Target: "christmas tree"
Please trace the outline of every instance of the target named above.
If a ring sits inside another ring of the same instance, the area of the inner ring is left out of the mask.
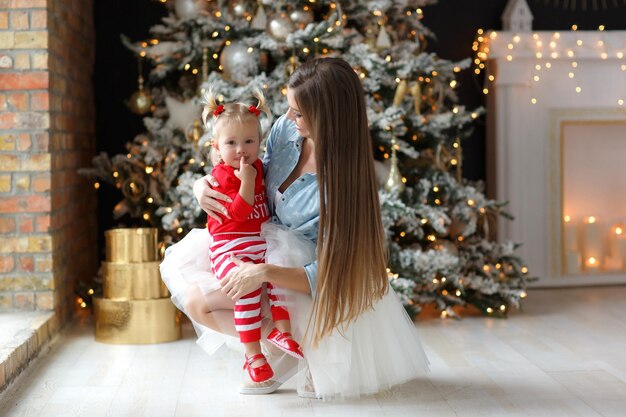
[[[377,163],[384,224],[389,240],[389,278],[410,314],[416,315],[424,304],[434,304],[443,317],[457,315],[456,306],[474,305],[488,315],[505,316],[512,306],[518,307],[531,276],[515,253],[516,243],[496,243],[493,238],[496,216],[506,216],[501,203],[485,198],[480,185],[467,182],[461,176],[463,139],[470,135],[472,122],[482,114],[482,109],[468,110],[457,104],[455,75],[470,66],[470,59],[453,63],[425,51],[426,40],[434,35],[422,24],[423,8],[434,0],[331,1],[314,0],[254,1],[161,0],[170,13],[151,29],[150,39],[138,42],[122,39],[140,61],[139,88],[131,97],[130,110],[144,116],[146,131],[127,144],[127,154],[96,156],[92,168],[82,172],[119,189],[123,197],[114,210],[115,218],[129,217],[160,228],[164,247],[179,240],[192,228],[205,226],[206,217],[192,195],[193,182],[212,170],[206,156],[210,138],[200,120],[202,92],[210,85],[221,94],[220,102],[249,100],[257,87],[263,90],[276,118],[287,111],[286,84],[298,63],[316,56],[339,56],[349,62],[361,79],[367,96],[369,122]],[[146,80],[141,73],[143,65],[151,67]]]

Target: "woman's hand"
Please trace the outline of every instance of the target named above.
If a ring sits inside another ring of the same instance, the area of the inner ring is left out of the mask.
[[[235,263],[239,268],[228,273],[220,282],[222,293],[235,301],[259,288],[265,280],[266,264],[255,264],[251,262],[245,262],[231,254],[231,261]]]
[[[218,201],[221,200],[228,202],[233,202],[230,198],[224,194],[212,189],[211,185],[215,186],[219,185],[215,178],[209,174],[195,181],[193,188],[194,195],[196,198],[200,206],[207,214],[222,224],[222,220],[219,214],[229,218],[226,208]]]

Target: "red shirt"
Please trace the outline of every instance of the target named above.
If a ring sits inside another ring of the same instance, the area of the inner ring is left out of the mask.
[[[233,200],[231,203],[220,201],[224,206],[228,212],[230,219],[222,216],[223,224],[208,216],[208,231],[214,236],[217,234],[244,233],[248,234],[253,233],[260,233],[261,228],[261,224],[269,219],[269,211],[266,198],[263,177],[263,167],[261,159],[257,159],[252,165],[257,170],[257,174],[255,178],[254,194],[254,205],[250,205],[243,199],[239,193],[241,182],[234,174],[234,168],[229,165],[222,163],[213,167],[212,174],[219,183],[219,186],[212,188],[228,196]]]

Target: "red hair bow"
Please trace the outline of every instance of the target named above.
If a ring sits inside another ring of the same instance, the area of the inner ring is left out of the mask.
[[[260,115],[261,111],[256,106],[252,105],[249,108],[249,112],[253,113],[254,114],[258,117]]]
[[[225,108],[223,104],[220,104],[213,113],[214,117],[216,117],[218,116],[225,111]]]

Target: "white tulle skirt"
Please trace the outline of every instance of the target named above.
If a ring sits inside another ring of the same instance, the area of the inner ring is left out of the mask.
[[[313,348],[303,339],[309,319],[312,303],[311,296],[282,289],[281,293],[290,315],[294,338],[302,344],[305,357],[297,369],[294,359],[268,350],[268,358],[278,378],[285,380],[294,375],[298,368],[298,390],[313,391],[321,398],[353,397],[376,393],[424,375],[428,368],[428,362],[416,329],[393,290],[390,286],[387,294],[369,311],[361,315],[356,321],[326,337]],[[173,302],[185,313],[185,296],[195,285],[204,295],[221,288],[211,273],[208,251],[210,236],[205,229],[197,229],[192,231],[180,242],[168,249],[161,267],[161,274],[172,295]],[[315,244],[285,227],[267,223],[263,225],[262,235],[267,241],[267,263],[290,267],[301,266],[315,259]],[[223,335],[194,322],[194,326],[199,335],[198,344],[210,354],[225,343],[229,346],[241,350],[240,343],[236,338]],[[270,318],[269,309],[265,306],[263,337],[273,328]]]

